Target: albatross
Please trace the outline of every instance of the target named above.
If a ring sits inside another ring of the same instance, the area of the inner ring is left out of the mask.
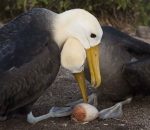
[[[77,81],[79,85],[84,102],[88,101],[86,89],[85,79],[84,72],[84,65],[86,58],[88,61],[92,86],[96,88],[96,87],[100,86],[101,80],[99,65],[99,46],[103,33],[100,25],[97,19],[93,15],[86,11],[82,9],[75,9],[69,10],[59,14],[43,8],[36,8],[20,15],[13,20],[8,23],[0,29],[0,97],[0,119],[5,120],[16,115],[27,115],[31,112],[31,108],[33,104],[47,88],[51,85],[55,78],[59,70],[60,65],[61,65],[72,73]]]
[[[99,87],[97,91],[99,102],[108,100],[111,101],[119,101],[124,100],[128,97],[138,95],[150,95],[150,44],[134,38],[125,33],[122,32],[118,30],[113,27],[107,26],[102,26],[103,34],[100,46],[100,67],[102,80],[101,87]],[[88,72],[88,68],[86,67],[85,66],[86,77],[90,82],[90,75]]]

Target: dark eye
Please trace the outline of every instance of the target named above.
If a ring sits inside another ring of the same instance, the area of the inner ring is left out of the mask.
[[[90,37],[93,38],[97,37],[96,36],[96,34],[92,33],[91,33]]]

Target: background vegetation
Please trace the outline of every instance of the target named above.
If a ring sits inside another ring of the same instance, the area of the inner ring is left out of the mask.
[[[44,7],[52,10],[57,12],[61,12],[69,9],[76,8],[82,8],[87,10],[91,12],[97,16],[103,24],[111,24],[116,26],[120,26],[118,25],[126,23],[132,25],[140,25],[138,24],[146,25],[150,25],[150,0],[0,0],[0,21],[7,21],[11,19],[21,13],[31,9],[34,7]]]

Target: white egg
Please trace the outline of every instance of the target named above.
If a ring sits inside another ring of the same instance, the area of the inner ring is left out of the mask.
[[[93,106],[89,104],[85,103],[81,103],[77,105],[76,105],[73,110],[72,115],[73,116],[71,116],[74,121],[79,122],[88,122],[93,120],[97,118],[99,114],[99,113],[96,107]]]

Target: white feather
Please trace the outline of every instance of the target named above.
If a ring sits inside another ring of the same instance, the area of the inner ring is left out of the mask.
[[[62,47],[64,43],[68,37],[74,37],[78,39],[84,47],[86,49],[91,48],[89,47],[94,46],[100,43],[102,36],[103,32],[99,23],[95,16],[94,16],[88,12],[82,9],[71,9],[73,10],[66,11],[60,14],[57,14],[57,15],[54,21],[54,28],[53,32],[54,34],[54,38],[56,42],[59,46],[60,47]],[[93,33],[97,35],[97,37],[96,38],[92,38],[91,39],[90,34]]]
[[[73,73],[77,73],[82,71],[84,68],[83,64],[84,64],[86,57],[86,53],[83,47],[80,43],[80,41],[74,38],[68,38],[68,39],[64,45],[64,46],[61,52],[61,65],[65,68],[69,70]]]

